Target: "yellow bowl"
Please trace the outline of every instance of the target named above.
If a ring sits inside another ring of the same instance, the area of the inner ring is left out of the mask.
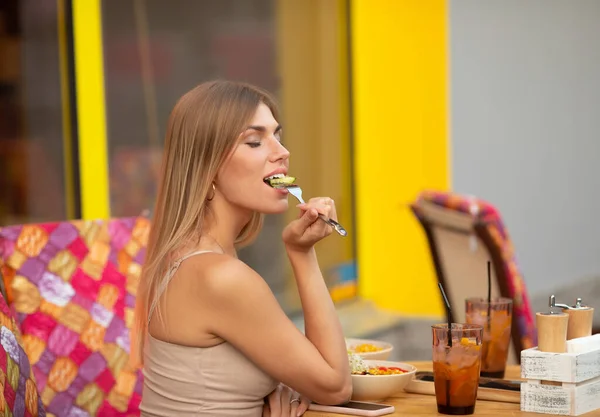
[[[389,357],[393,349],[393,345],[389,343],[382,341],[364,339],[346,338],[346,345],[349,351],[359,356],[363,359],[367,360],[387,360]],[[372,352],[357,352],[353,350],[353,348],[363,344],[370,344],[380,349]]]
[[[407,371],[406,373],[389,375],[352,375],[353,390],[352,401],[376,401],[383,400],[402,391],[414,377],[417,368],[407,363],[377,360],[365,360],[366,365],[370,367],[378,366],[397,367]]]

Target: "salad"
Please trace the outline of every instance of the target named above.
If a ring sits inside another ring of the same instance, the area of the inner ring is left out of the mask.
[[[364,361],[359,355],[355,354],[348,350],[349,362],[352,375],[353,374],[365,374],[369,369],[369,368]]]
[[[351,374],[356,375],[390,375],[407,373],[408,371],[402,369],[398,367],[375,366],[371,366],[367,365],[363,359],[358,355],[348,351],[349,362],[351,370]]]

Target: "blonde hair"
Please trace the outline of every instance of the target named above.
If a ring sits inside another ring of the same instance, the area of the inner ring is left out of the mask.
[[[264,102],[271,110],[274,117],[278,120],[278,111],[274,101],[268,93],[256,87],[243,83],[219,80],[201,84],[182,96],[170,114],[165,141],[161,175],[145,261],[137,294],[134,324],[131,341],[131,365],[143,365],[143,351],[147,333],[149,309],[153,302],[158,303],[159,289],[166,284],[167,273],[174,255],[185,243],[198,242],[202,234],[202,225],[210,210],[210,201],[214,195],[214,182],[219,169],[236,146],[240,133],[244,131],[260,104]],[[236,244],[243,245],[253,240],[262,227],[262,214],[254,213],[251,220],[247,223],[236,240]],[[157,303],[156,312],[160,317],[160,308]]]

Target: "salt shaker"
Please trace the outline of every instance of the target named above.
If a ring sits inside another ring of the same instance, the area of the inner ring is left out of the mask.
[[[551,311],[551,312],[544,313],[536,312],[536,323],[538,335],[538,350],[544,352],[562,353],[566,352],[567,348],[566,340],[569,315],[561,312],[557,313]]]

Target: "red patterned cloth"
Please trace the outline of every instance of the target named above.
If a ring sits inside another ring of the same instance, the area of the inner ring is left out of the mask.
[[[534,315],[529,299],[523,277],[518,264],[513,244],[503,222],[499,212],[492,204],[472,196],[468,196],[445,192],[428,190],[421,193],[418,199],[422,201],[426,201],[444,208],[477,217],[481,223],[487,228],[495,243],[500,249],[503,261],[503,267],[508,280],[509,295],[513,300],[513,316],[519,329],[523,350],[537,346],[537,334]]]
[[[9,302],[16,312],[23,339],[23,344],[39,387],[43,404],[49,414],[72,417],[111,416],[139,416],[139,404],[141,399],[142,375],[140,369],[127,369],[130,344],[129,338],[133,317],[135,298],[150,226],[149,220],[141,217],[98,221],[79,221],[13,226],[0,229],[0,266],[5,282]]]

